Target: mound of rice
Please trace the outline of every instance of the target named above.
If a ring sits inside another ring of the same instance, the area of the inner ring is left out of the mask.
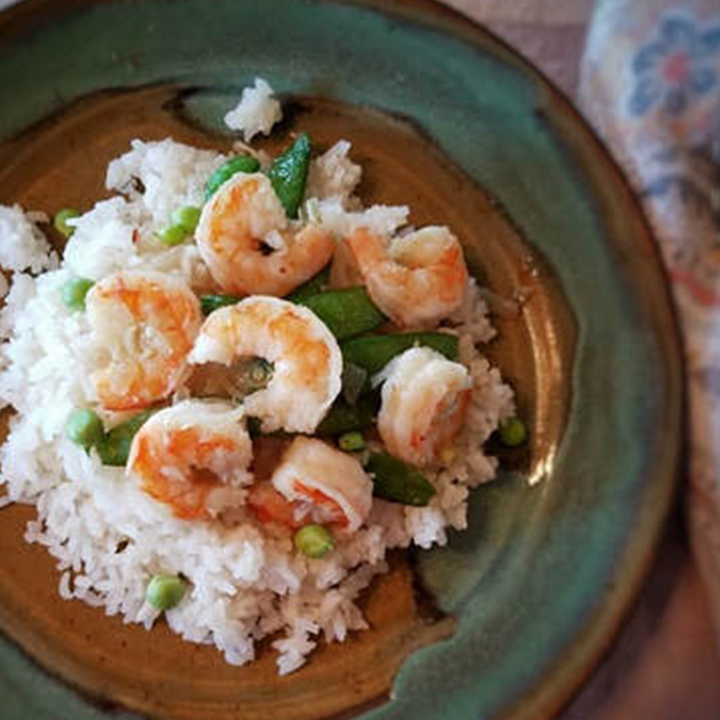
[[[0,401],[15,408],[9,436],[0,450],[0,466],[6,495],[2,502],[32,503],[37,507],[37,518],[28,524],[24,540],[44,545],[57,560],[61,598],[75,598],[149,628],[160,614],[144,600],[147,583],[158,572],[182,573],[191,583],[183,602],[164,614],[171,628],[191,642],[216,644],[229,663],[242,664],[255,658],[255,641],[274,634],[280,674],[300,667],[322,636],[327,642],[344,640],[348,632],[368,627],[354,600],[376,575],[385,571],[387,550],[414,544],[424,548],[447,543],[447,528],[465,529],[468,490],[494,477],[497,462],[483,453],[482,445],[499,423],[514,413],[512,392],[477,349],[494,335],[477,287],[471,280],[464,305],[446,326],[460,337],[460,360],[468,367],[473,380],[472,399],[460,446],[450,467],[429,476],[438,491],[427,508],[405,507],[375,499],[367,524],[322,559],[310,560],[293,550],[291,538],[248,521],[236,526],[179,520],[128,480],[123,468],[103,466],[94,450],[90,455],[65,437],[65,424],[74,407],[96,406],[89,378],[90,329],[85,314],[69,312],[58,291],[68,277],[83,276],[96,280],[121,269],[150,268],[180,276],[199,291],[209,286],[208,274],[193,243],[165,249],[153,240],[153,233],[166,225],[171,211],[181,205],[202,205],[205,180],[226,159],[219,153],[191,148],[168,139],[161,142],[134,141],[129,151],[109,164],[105,185],[116,194],[81,216],[60,265],[33,220],[39,219],[16,208],[0,207],[0,264],[14,274],[0,319]],[[349,159],[350,144],[342,140],[312,163],[304,213],[340,235],[361,224],[392,234],[408,221],[408,207],[364,207],[353,194],[362,170]],[[123,420],[128,415],[99,411],[107,428]]]

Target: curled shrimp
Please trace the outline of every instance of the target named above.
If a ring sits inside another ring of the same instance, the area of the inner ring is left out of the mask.
[[[389,452],[408,463],[422,467],[437,464],[452,447],[464,420],[470,396],[471,379],[467,370],[462,364],[451,361],[431,349],[419,347],[408,350],[390,362],[377,379],[383,379],[381,407],[378,416],[378,431]]]
[[[385,239],[371,233],[367,228],[359,227],[348,237],[346,242],[372,299],[388,317],[401,326],[412,327],[431,327],[450,315],[462,304],[468,280],[468,274],[461,247],[456,237],[446,227],[431,226],[394,239],[388,244]]]
[[[188,371],[187,358],[201,324],[202,318],[199,302],[187,284],[180,279],[153,272],[119,272],[103,279],[92,287],[86,298],[87,317],[92,328],[97,351],[94,355],[91,378],[101,405],[110,410],[125,410],[145,407],[170,395],[184,380]]]
[[[282,429],[292,432],[312,433],[324,416],[341,389],[342,356],[336,340],[322,321],[311,310],[275,297],[256,296],[245,299],[233,306],[222,308],[212,313],[203,324],[189,359],[194,364],[215,363],[227,366],[255,357],[263,358],[269,365],[269,379],[265,386],[244,398],[245,414],[261,418],[264,432]]]
[[[372,502],[372,482],[357,459],[332,447],[317,439],[298,437],[290,445],[271,478],[272,485],[295,509],[295,520],[337,525],[351,534],[361,526],[369,514]],[[277,513],[277,507],[271,511]]]
[[[133,439],[127,465],[127,472],[139,479],[141,489],[155,499],[169,506],[175,516],[188,520],[213,518],[226,509],[244,504],[246,492],[242,487],[252,481],[252,475],[246,470],[252,458],[252,445],[244,423],[242,408],[225,402],[186,400],[156,413],[140,429]]]
[[[314,275],[328,263],[335,248],[335,241],[331,234],[312,222],[297,230],[288,220],[283,207],[267,177],[259,173],[252,174],[238,173],[220,187],[203,209],[196,235],[199,251],[213,278],[225,292],[237,294],[263,294],[284,296]]]

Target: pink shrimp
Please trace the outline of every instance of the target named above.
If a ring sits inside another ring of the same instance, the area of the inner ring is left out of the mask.
[[[468,280],[468,274],[461,247],[456,237],[445,227],[430,226],[388,242],[363,227],[357,229],[347,238],[346,242],[372,299],[388,317],[401,326],[410,327],[431,327],[449,316],[462,304]]]
[[[160,411],[151,417],[140,429],[133,440],[127,466],[128,473],[139,479],[141,489],[155,499],[169,506],[175,516],[186,520],[211,519],[226,509],[244,504],[246,493],[243,487],[252,481],[252,475],[246,470],[252,458],[252,444],[244,424],[242,409],[227,402],[188,400]]]
[[[302,227],[288,221],[284,209],[267,177],[259,173],[251,174],[239,173],[222,185],[203,210],[196,234],[199,251],[213,278],[225,292],[236,294],[264,294],[282,297],[314,275],[325,266],[333,254],[335,243],[333,235],[311,222]]]
[[[92,287],[86,298],[87,316],[94,333],[98,368],[91,375],[100,404],[108,410],[124,410],[142,408],[167,397],[181,384],[188,374],[187,358],[200,327],[202,317],[198,300],[190,289],[182,280],[153,272],[119,272],[103,279]]]

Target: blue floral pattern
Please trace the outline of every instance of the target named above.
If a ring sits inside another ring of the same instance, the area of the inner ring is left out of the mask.
[[[628,108],[630,115],[640,117],[654,109],[671,116],[681,116],[694,98],[707,94],[718,85],[718,77],[713,58],[720,52],[720,23],[700,25],[693,16],[671,12],[663,17],[654,37],[638,50],[632,59],[633,88],[629,98]]]

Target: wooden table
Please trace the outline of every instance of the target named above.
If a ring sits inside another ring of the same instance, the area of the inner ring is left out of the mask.
[[[673,514],[646,587],[612,650],[580,693],[557,720],[720,720],[720,655],[717,632],[711,622],[707,598],[688,546],[682,507],[678,507]],[[487,26],[529,58],[572,98],[576,95],[579,61],[584,43],[585,32],[594,4],[593,0],[445,0],[451,5]]]

